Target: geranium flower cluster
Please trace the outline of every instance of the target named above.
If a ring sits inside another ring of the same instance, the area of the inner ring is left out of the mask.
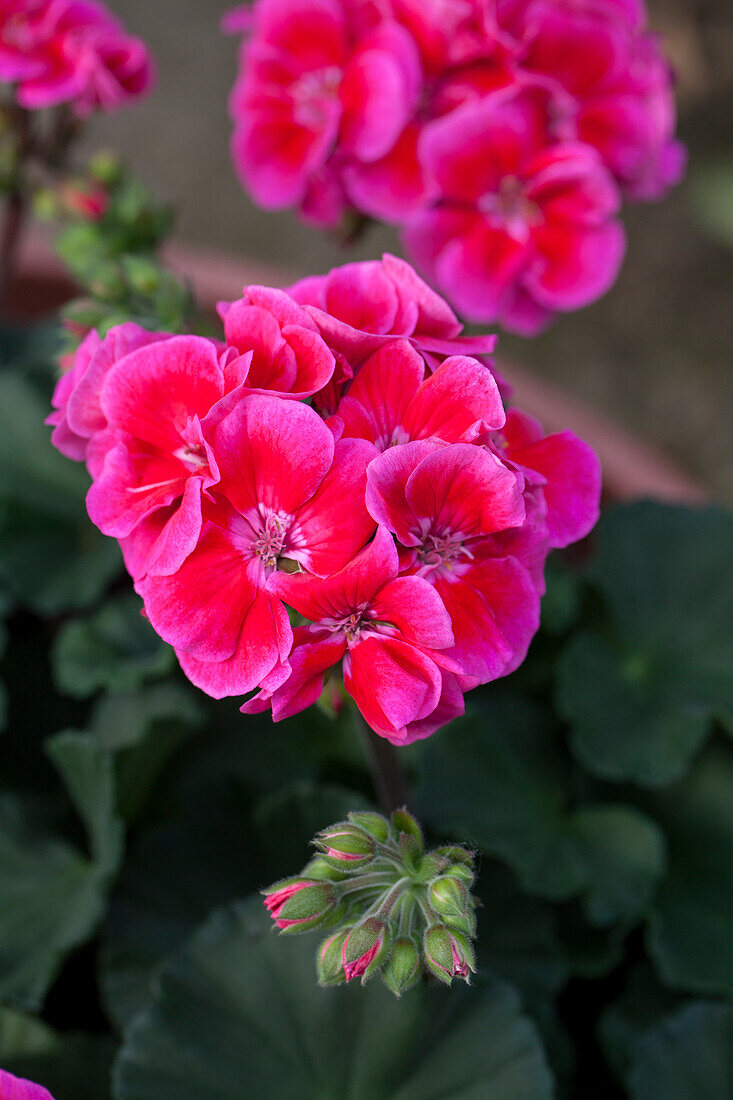
[[[520,664],[537,627],[547,553],[585,535],[598,517],[600,470],[594,452],[569,432],[546,437],[538,423],[516,409],[506,414],[490,359],[494,337],[467,337],[449,307],[402,261],[388,255],[381,261],[349,265],[282,291],[251,285],[237,302],[221,304],[225,341],[150,333],[131,323],[86,338],[54,394],[53,441],[65,455],[86,462],[93,481],[87,499],[90,517],[104,533],[117,538],[151,624],[173,646],[190,680],[213,697],[254,695],[241,708],[247,714],[270,709],[277,722],[317,702],[328,678],[338,674],[372,730],[398,744],[426,736],[464,710],[464,692],[510,672]]]
[[[230,31],[245,31],[238,78],[229,105],[234,122],[233,157],[242,182],[257,203],[272,210],[295,205],[306,219],[323,226],[335,225],[347,209],[400,226],[408,256],[468,320],[495,323],[525,334],[537,333],[557,311],[573,310],[600,297],[615,281],[625,250],[624,234],[617,217],[623,199],[656,199],[682,176],[685,152],[674,138],[675,116],[671,77],[656,37],[647,31],[643,0],[257,0],[253,9],[236,9],[224,24]]]
[[[153,66],[148,50],[142,41],[127,34],[121,23],[101,4],[93,0],[0,0],[0,81],[16,85],[16,101],[23,107],[33,110],[69,103],[78,116],[85,117],[99,109],[109,111],[149,90],[153,79]]]

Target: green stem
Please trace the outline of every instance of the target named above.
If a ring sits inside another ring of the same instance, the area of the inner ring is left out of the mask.
[[[397,750],[385,739],[378,736],[366,723],[358,713],[356,719],[362,735],[367,760],[371,774],[376,797],[383,810],[388,814],[394,810],[405,806],[408,801],[408,787],[406,775],[398,756]]]

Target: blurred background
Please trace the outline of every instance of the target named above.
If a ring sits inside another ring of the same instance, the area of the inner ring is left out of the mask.
[[[626,208],[629,249],[618,285],[598,304],[560,319],[535,341],[502,336],[501,352],[588,401],[627,428],[654,443],[721,498],[733,503],[733,220],[733,3],[729,0],[651,0],[651,25],[662,33],[677,74],[681,135],[691,151],[688,178],[665,202]],[[299,224],[291,213],[270,214],[255,208],[238,185],[228,156],[229,124],[226,102],[235,77],[237,42],[219,33],[219,18],[233,5],[225,0],[110,0],[109,5],[151,46],[159,65],[158,91],[134,109],[93,121],[87,141],[89,148],[116,148],[155,191],[175,204],[179,215],[177,235],[183,240],[287,269],[293,275],[324,271],[347,260],[373,257],[398,246],[389,230],[371,229],[357,246],[346,249],[331,238]]]

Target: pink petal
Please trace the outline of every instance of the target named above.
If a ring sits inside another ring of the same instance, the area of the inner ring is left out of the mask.
[[[307,503],[300,508],[295,517],[295,529],[297,533],[287,547],[287,555],[297,560],[309,571],[321,577],[326,577],[344,568],[365,544],[374,532],[375,522],[369,514],[364,503],[367,478],[367,466],[378,453],[373,445],[362,439],[344,439],[335,444],[333,464],[316,492]]]
[[[455,356],[448,359],[425,381],[416,394],[402,422],[407,433],[413,439],[435,436],[450,443],[469,439],[481,430],[500,428],[505,420],[503,404],[496,382],[490,370],[475,359],[462,356]]]
[[[286,681],[273,691],[263,690],[240,708],[243,713],[258,713],[271,704],[273,721],[278,722],[298,713],[317,702],[323,690],[323,682],[326,671],[338,663],[346,650],[344,641],[326,636],[317,641],[310,640],[313,636],[305,628],[297,628],[294,633],[294,644],[289,659],[292,671]]]
[[[384,587],[373,602],[372,615],[375,620],[395,626],[408,642],[430,649],[449,649],[454,640],[449,616],[437,592],[428,582],[417,576],[397,577]]]
[[[422,440],[391,448],[372,461],[367,472],[366,506],[375,521],[392,531],[403,546],[416,546],[421,542],[421,528],[419,520],[408,502],[406,495],[407,483],[424,458],[443,448],[444,444],[436,440]]]
[[[586,230],[561,224],[539,226],[532,236],[539,254],[524,277],[524,284],[539,303],[549,309],[572,310],[588,304],[604,294],[615,282],[622,263],[625,250],[625,234],[622,226],[614,221],[600,227]]]
[[[348,398],[360,403],[372,423],[375,441],[382,450],[395,440],[395,432],[404,422],[404,416],[419,390],[425,374],[425,363],[407,340],[395,340],[376,351],[361,367],[348,391]]]
[[[404,743],[408,737],[406,727],[411,723],[427,717],[439,703],[442,687],[441,673],[433,661],[419,649],[399,639],[380,636],[369,636],[355,646],[344,659],[344,685],[353,698],[367,722],[375,732],[397,743]]]
[[[436,197],[436,191],[426,180],[418,154],[419,126],[410,123],[405,129],[389,152],[382,159],[369,163],[348,163],[343,170],[343,179],[349,198],[355,207],[377,219],[398,225],[407,217],[415,213]]]
[[[51,1094],[42,1086],[23,1079],[18,1078],[4,1070],[0,1069],[0,1100],[53,1100]]]
[[[331,466],[334,453],[334,437],[315,411],[307,406],[272,396],[252,395],[244,398],[215,428],[213,445],[221,475],[221,491],[242,514],[253,508],[263,507],[271,511],[292,514],[313,495]]]
[[[406,730],[405,743],[410,743],[430,736],[440,728],[466,713],[464,695],[455,674],[442,670],[442,687],[440,700],[433,711],[426,718],[414,721],[407,725]]]

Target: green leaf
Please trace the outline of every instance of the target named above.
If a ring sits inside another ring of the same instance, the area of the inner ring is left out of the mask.
[[[57,633],[52,651],[54,678],[59,691],[81,699],[102,688],[119,692],[132,691],[148,680],[164,675],[174,664],[173,650],[161,641],[145,618],[140,613],[141,603],[134,595],[107,601],[94,615],[69,622]]]
[[[609,511],[597,529],[598,554],[587,575],[603,599],[606,624],[574,636],[560,657],[557,674],[557,707],[570,724],[572,750],[588,772],[607,780],[630,780],[649,787],[669,784],[682,776],[712,728],[713,718],[733,725],[733,581],[733,514],[717,509],[695,510],[641,502]]]
[[[67,953],[91,933],[104,909],[104,890],[95,866],[72,846],[59,838],[40,832],[33,826],[29,807],[7,795],[0,798],[0,1001],[11,1002],[33,1010],[40,1005]]]
[[[733,995],[733,800],[733,750],[728,743],[711,745],[684,782],[649,799],[649,807],[664,827],[669,842],[670,866],[649,917],[648,948],[664,980],[673,985],[698,993]]]
[[[628,1074],[628,1087],[631,1100],[729,1100],[733,1093],[733,1010],[727,1005],[701,1001],[689,1003],[641,1035],[635,1044]]]
[[[733,162],[700,163],[690,180],[690,192],[695,212],[700,223],[718,240],[733,247]]]
[[[456,997],[439,990],[416,987],[399,1002],[377,982],[364,989],[320,989],[314,980],[314,946],[309,937],[276,938],[246,905],[220,911],[161,969],[155,1002],[131,1025],[114,1073],[116,1100],[225,1100],[240,1100],[244,1090],[251,1096],[361,1100],[435,1100],[449,1096],[454,1100],[547,1100],[553,1092],[550,1077],[533,1024],[521,1015],[516,994],[497,984]]]
[[[121,555],[116,542],[101,535],[88,520],[83,502],[90,481],[83,467],[68,460],[52,447],[44,420],[51,408],[36,391],[27,377],[11,371],[0,374],[0,460],[4,473],[0,494],[0,578],[21,602],[42,616],[52,616],[68,610],[82,609],[92,605],[121,568]]]
[[[512,866],[524,890],[557,901],[583,895],[590,920],[603,925],[642,914],[664,869],[664,842],[658,827],[638,810],[623,805],[592,805],[573,808],[570,804],[565,754],[545,709],[498,686],[487,695],[483,710],[471,710],[465,719],[430,739],[422,756],[419,800],[423,815],[445,836],[461,836]]]
[[[681,997],[662,985],[647,961],[632,970],[626,987],[619,998],[604,1011],[599,1021],[598,1036],[607,1059],[619,1080],[624,1082],[635,1046],[640,1035],[678,1007]]]
[[[39,1020],[9,1009],[0,1009],[0,1065],[15,1075],[41,1085],[51,1092],[55,1100],[77,1100],[81,1097],[88,1097],[92,1100],[107,1100],[110,1096],[110,1068],[114,1052],[114,1043],[105,1036],[95,1036],[77,1033],[58,1033]]]

